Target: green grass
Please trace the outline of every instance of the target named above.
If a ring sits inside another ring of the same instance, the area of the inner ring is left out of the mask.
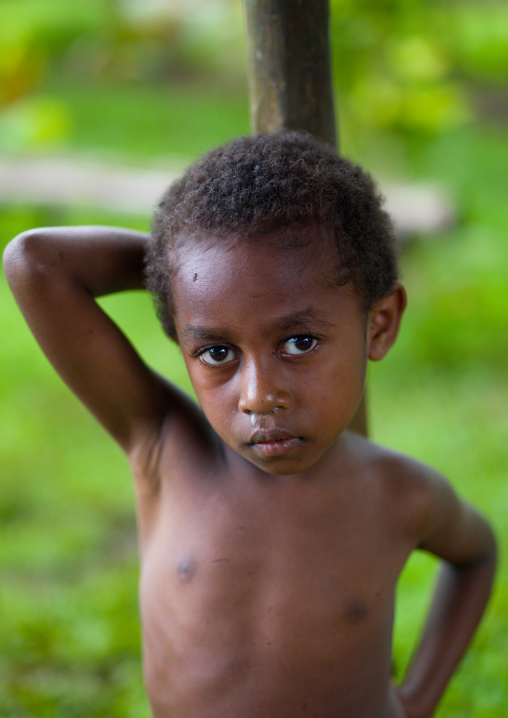
[[[118,155],[131,161],[145,161],[163,162],[167,160],[185,163],[213,146],[249,132],[247,88],[219,88],[202,84],[170,85],[166,91],[156,86],[124,85],[108,84],[80,85],[60,82],[56,85],[47,85],[42,97],[57,97],[64,105],[68,114],[69,134],[67,141],[68,148],[101,156]]]
[[[142,686],[137,591],[137,563],[133,491],[125,458],[62,384],[36,346],[0,274],[2,352],[0,358],[0,446],[2,489],[0,496],[0,608],[3,649],[0,654],[0,716],[12,718],[147,718],[149,710]],[[503,190],[508,135],[497,129],[470,129],[414,150],[407,160],[413,177],[442,181],[456,196],[462,222],[442,237],[415,242],[405,249],[402,265],[410,301],[398,345],[384,361],[371,367],[368,390],[373,438],[429,462],[449,476],[457,489],[491,518],[501,539],[501,566],[496,592],[484,622],[437,715],[456,718],[503,718],[508,697],[505,646],[508,639],[508,576],[503,557],[508,549],[505,517],[508,511],[508,392],[505,363],[508,348],[505,289],[508,264],[508,221]],[[126,158],[151,161],[161,154],[194,156],[205,148],[247,130],[243,98],[231,103],[181,90],[181,96],[160,98],[154,90],[91,89],[63,88],[74,119],[71,149],[124,152]],[[104,299],[104,304],[138,347],[146,360],[188,390],[189,385],[178,349],[165,339],[153,316],[150,299],[140,292]],[[435,563],[420,554],[411,560],[400,583],[395,646],[396,671],[401,674],[415,641],[429,596]],[[15,234],[31,226],[82,223],[124,224],[145,230],[149,221],[73,209],[0,206],[0,248]]]

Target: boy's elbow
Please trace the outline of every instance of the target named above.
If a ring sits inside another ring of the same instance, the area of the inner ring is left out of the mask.
[[[10,285],[22,278],[32,275],[44,266],[44,249],[43,232],[37,229],[29,230],[18,235],[6,245],[3,255],[3,266],[6,277]]]
[[[492,573],[494,574],[496,570],[498,559],[498,549],[496,537],[493,529],[488,523],[487,526],[486,548],[485,553],[485,560],[492,568]]]
[[[491,590],[496,572],[497,564],[497,545],[496,538],[491,526],[485,520],[483,523],[482,539],[478,542],[478,553],[476,559],[471,562],[470,567],[473,572],[482,577],[482,581],[489,586],[489,591]]]
[[[481,525],[481,533],[482,539],[479,543],[481,547],[481,558],[486,562],[495,565],[497,560],[497,543],[495,534],[492,526],[483,516],[480,517]]]

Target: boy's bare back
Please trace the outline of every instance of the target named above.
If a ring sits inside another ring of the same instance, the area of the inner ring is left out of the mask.
[[[93,299],[102,294],[141,287],[148,238],[138,233],[106,228],[52,229],[23,234],[9,246],[4,259],[7,277],[33,333],[59,373],[128,454],[135,478],[141,551],[141,607],[146,685],[155,718],[290,718],[299,715],[320,718],[424,718],[431,715],[476,627],[490,592],[495,560],[493,536],[484,519],[456,497],[449,485],[431,469],[376,446],[346,429],[362,396],[367,360],[380,360],[394,343],[405,304],[405,290],[394,280],[367,309],[353,282],[335,282],[336,250],[323,228],[302,225],[271,230],[252,242],[239,232],[209,242],[205,232],[180,230],[171,250],[160,256],[171,270],[170,316],[201,408],[148,368]],[[418,547],[444,559],[435,598],[422,640],[401,688],[393,685],[390,677],[395,585],[406,559]]]

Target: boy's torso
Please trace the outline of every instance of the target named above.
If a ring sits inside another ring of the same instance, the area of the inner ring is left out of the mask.
[[[352,447],[334,476],[325,476],[318,482],[246,471],[199,448],[182,457],[175,441],[160,457],[161,482],[157,496],[141,491],[138,496],[142,551],[141,601],[145,678],[155,718],[257,718],[307,716],[319,718],[399,718],[399,709],[390,688],[391,646],[395,584],[414,543],[405,527],[412,509],[396,493],[394,483],[382,475],[376,449],[359,470],[353,470],[358,445],[370,447],[369,443],[354,439],[348,442]]]

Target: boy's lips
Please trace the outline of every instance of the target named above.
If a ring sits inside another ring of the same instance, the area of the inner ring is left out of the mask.
[[[266,457],[274,457],[283,456],[289,453],[296,448],[302,443],[303,439],[281,430],[261,430],[255,432],[250,438],[248,444],[254,448],[257,452]]]

